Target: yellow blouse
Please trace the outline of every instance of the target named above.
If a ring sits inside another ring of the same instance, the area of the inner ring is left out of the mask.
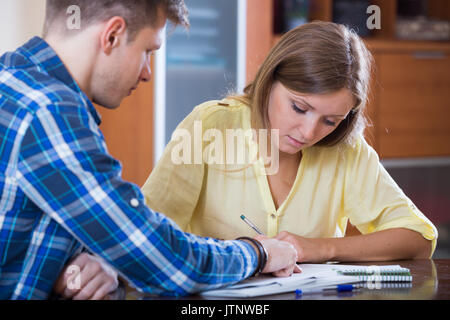
[[[201,120],[203,135],[209,128],[225,133],[226,129],[250,129],[250,108],[236,100],[227,99],[220,101],[212,101],[199,105],[179,125],[175,132],[190,134],[192,138],[190,148],[181,150],[181,136],[173,135],[160,160],[152,172],[142,189],[147,203],[153,210],[164,213],[175,221],[183,230],[200,235],[224,239],[231,239],[241,236],[256,236],[255,232],[239,218],[243,213],[268,236],[273,236],[284,230],[309,238],[343,237],[348,219],[363,234],[399,227],[416,231],[432,242],[432,254],[436,248],[437,229],[401,190],[379,162],[378,156],[371,146],[362,138],[353,145],[343,143],[334,147],[312,147],[304,149],[294,184],[288,196],[277,211],[272,197],[263,163],[260,159],[248,165],[234,166],[196,161],[185,151],[206,150],[208,141],[212,143],[211,136],[198,143],[199,124]],[[250,138],[246,148],[253,148],[256,143]],[[180,156],[191,160],[180,164]],[[210,149],[204,159],[215,155]]]

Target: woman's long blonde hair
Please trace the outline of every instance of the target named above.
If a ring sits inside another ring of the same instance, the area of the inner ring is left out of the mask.
[[[366,123],[364,112],[367,101],[371,73],[372,57],[370,53],[359,36],[353,31],[342,25],[329,22],[312,22],[296,28],[286,33],[272,49],[259,69],[253,82],[244,89],[244,95],[232,97],[242,101],[251,107],[252,119],[252,127],[256,129],[261,128],[270,128],[267,109],[272,86],[275,81],[280,81],[282,85],[292,91],[305,94],[321,94],[333,92],[346,88],[352,92],[356,103],[346,119],[341,122],[336,129],[317,144],[323,146],[333,146],[342,141],[349,142],[363,133]]]

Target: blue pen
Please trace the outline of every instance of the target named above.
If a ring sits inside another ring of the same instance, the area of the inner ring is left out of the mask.
[[[322,293],[325,291],[331,290],[335,290],[339,293],[340,292],[349,292],[353,291],[356,287],[354,285],[350,284],[340,284],[342,285],[337,285],[335,286],[322,288],[312,289],[303,289],[305,290],[299,289],[295,290],[295,294],[299,296],[306,294]]]
[[[264,235],[262,231],[260,231],[258,227],[242,214],[240,217],[246,224],[247,222],[247,225],[251,227],[254,231],[260,235]]]

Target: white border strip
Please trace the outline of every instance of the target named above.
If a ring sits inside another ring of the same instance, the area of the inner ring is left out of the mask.
[[[155,52],[154,79],[153,81],[154,87],[154,99],[153,103],[154,107],[154,164],[156,164],[162,155],[165,145],[166,133],[165,135],[166,125],[166,31],[164,31],[162,37],[162,45],[160,49]]]
[[[246,70],[247,38],[247,0],[237,0],[238,18],[237,25],[238,23],[237,34],[237,79],[236,83],[237,87],[236,89],[238,93],[243,93],[246,83]]]
[[[381,162],[385,168],[399,168],[420,167],[432,167],[432,166],[436,167],[441,166],[450,166],[450,157],[431,157],[429,158],[415,158],[393,159],[387,159],[381,160]]]

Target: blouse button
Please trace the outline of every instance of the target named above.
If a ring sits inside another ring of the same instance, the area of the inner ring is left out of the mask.
[[[132,207],[137,208],[139,206],[139,202],[136,198],[132,198],[134,199],[131,199],[130,204]]]
[[[276,219],[276,215],[275,214],[271,214],[270,216],[272,219]]]

